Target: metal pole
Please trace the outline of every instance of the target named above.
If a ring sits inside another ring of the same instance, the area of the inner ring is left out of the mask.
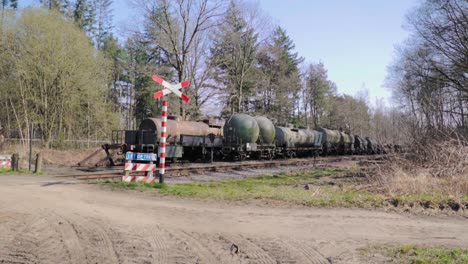
[[[34,135],[34,128],[32,124],[31,126],[30,136],[29,153],[29,171],[31,171],[32,163],[32,143]]]
[[[168,113],[167,111],[168,105],[167,96],[163,96],[162,107],[162,116],[161,121],[162,119],[161,128],[160,147],[159,156],[160,160],[159,165],[159,183],[164,183],[165,164],[166,150],[166,138],[167,134],[166,130],[167,124],[167,117]]]

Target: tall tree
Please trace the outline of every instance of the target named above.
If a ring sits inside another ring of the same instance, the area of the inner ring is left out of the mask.
[[[112,27],[112,9],[111,11],[112,0],[94,0],[96,11],[96,17],[95,34],[94,38],[95,44],[98,49],[102,48],[105,40],[108,36]]]
[[[316,127],[327,124],[321,123],[322,119],[330,109],[328,108],[331,106],[330,99],[336,92],[336,87],[328,78],[327,70],[325,68],[324,64],[320,62],[316,64],[310,64],[305,77],[306,81],[306,85],[304,91],[304,110],[306,114],[306,124],[308,124],[307,112],[310,111],[311,124]]]
[[[224,12],[223,7],[223,1],[205,0],[196,1],[188,0],[153,0],[151,1],[141,1],[145,17],[145,31],[148,39],[174,70],[177,82],[182,82],[186,77],[188,57],[191,56],[190,51],[198,34],[214,26],[214,20]],[[185,111],[184,104],[180,103],[180,115],[185,119]]]
[[[191,56],[189,56],[186,76],[191,80],[191,89],[187,92],[192,101],[188,106],[187,111],[190,115],[190,119],[199,119],[202,115],[202,108],[209,104],[215,104],[219,94],[219,89],[216,89],[216,85],[212,84],[213,76],[213,72],[209,62],[209,57],[210,33],[214,32],[212,30],[206,31],[197,35],[190,52]]]
[[[247,106],[241,102],[245,102],[245,95],[252,95],[254,86],[253,74],[256,58],[255,58],[258,47],[258,35],[252,25],[251,21],[246,20],[245,11],[241,9],[235,1],[231,1],[230,5],[223,19],[223,23],[214,34],[214,39],[210,50],[211,56],[210,63],[214,73],[214,78],[217,83],[224,87],[227,98],[224,113],[231,112],[242,112],[246,111]]]
[[[128,91],[126,95],[128,110],[127,121],[128,119],[127,127],[130,128],[134,127],[136,123],[147,117],[159,116],[161,107],[160,104],[155,104],[152,94],[159,88],[150,77],[155,72],[163,76],[170,76],[173,74],[170,67],[163,58],[162,52],[158,52],[152,44],[146,41],[144,37],[139,33],[134,33],[127,41],[125,46],[126,52],[126,64],[124,67],[126,74],[122,77],[127,86]],[[177,107],[173,104],[169,106],[171,113],[175,112]],[[170,100],[175,100],[174,96],[170,95]]]
[[[392,88],[394,96],[404,109],[410,113],[415,126],[421,130],[430,133],[441,131],[456,129],[468,135],[468,127],[466,123],[468,119],[468,29],[468,2],[463,0],[425,0],[407,17],[411,37],[398,48],[399,56],[395,62],[389,69],[387,84]]]
[[[80,29],[84,30],[91,37],[94,31],[94,26],[96,18],[94,3],[94,1],[86,0],[76,0],[73,6],[73,19]]]
[[[263,111],[276,119],[280,123],[284,124],[289,122],[294,115],[296,106],[299,103],[295,101],[300,90],[301,84],[299,72],[299,65],[304,60],[294,50],[295,46],[293,42],[289,37],[284,29],[278,26],[271,35],[270,39],[262,49],[258,56],[259,67],[265,80],[263,85],[259,87],[258,91],[265,97]]]

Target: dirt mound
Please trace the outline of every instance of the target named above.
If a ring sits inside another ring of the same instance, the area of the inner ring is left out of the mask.
[[[81,161],[90,156],[97,151],[100,152],[92,158],[86,163],[90,164],[94,164],[107,156],[102,148],[92,148],[90,149],[65,150],[56,150],[46,149],[36,150],[43,155],[43,159],[45,164],[56,165],[68,165],[66,166],[77,165]]]
[[[33,150],[33,155],[32,157],[34,161],[38,153],[42,154],[44,164],[48,165],[63,166],[70,166],[77,165],[79,162],[92,155],[93,153],[98,152],[97,154],[84,164],[81,165],[91,165],[95,164],[100,160],[106,157],[105,151],[101,147],[84,149],[57,150],[34,147]],[[20,156],[21,167],[25,169],[28,165],[29,157],[29,150],[28,146],[24,146],[18,145],[19,146],[12,147],[4,152],[10,154],[14,153],[18,153]]]

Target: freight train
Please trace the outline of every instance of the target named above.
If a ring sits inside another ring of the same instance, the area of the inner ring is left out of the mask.
[[[385,152],[383,146],[375,140],[368,137],[363,137],[340,131],[320,127],[315,129],[310,129],[305,127],[283,126],[275,126],[271,120],[264,116],[251,116],[247,114],[239,113],[230,116],[226,121],[223,126],[211,124],[207,121],[201,122],[181,121],[174,117],[169,117],[167,124],[166,157],[174,160],[178,159],[192,161],[234,160],[288,158],[323,155],[381,154]],[[150,153],[159,153],[159,146],[161,126],[161,120],[157,118],[147,118],[141,122],[138,130],[130,130],[122,131],[124,135],[124,143],[122,147],[123,153],[128,151]]]

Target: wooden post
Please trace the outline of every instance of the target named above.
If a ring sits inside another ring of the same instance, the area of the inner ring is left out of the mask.
[[[19,154],[13,154],[12,156],[11,163],[11,167],[13,171],[18,171],[19,169]]]
[[[42,172],[42,157],[41,153],[38,153],[36,156],[35,169],[34,173],[38,173]]]
[[[31,124],[31,129],[29,135],[30,133],[29,150],[29,165],[28,169],[29,173],[31,171],[32,161],[32,152],[34,133],[34,128]]]

